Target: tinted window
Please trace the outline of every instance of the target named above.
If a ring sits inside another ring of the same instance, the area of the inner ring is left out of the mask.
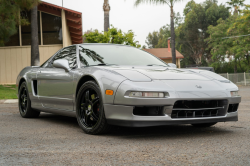
[[[55,44],[62,44],[62,22],[61,17],[56,16],[45,13],[42,13],[42,21],[43,39],[43,43],[44,45]]]
[[[96,65],[104,63],[106,64],[127,65],[140,65],[144,66],[152,64],[157,65],[162,65],[167,66],[167,64],[161,61],[154,56],[146,52],[141,50],[134,47],[123,46],[115,45],[80,45],[79,48],[81,66]]]
[[[16,27],[17,31],[17,33],[10,37],[8,41],[8,42],[5,43],[4,46],[20,46],[19,31],[19,27]]]
[[[22,26],[21,29],[22,41],[22,45],[31,45],[31,24],[27,24],[29,25]],[[37,14],[38,32],[38,39],[39,45],[41,44],[41,40],[40,27],[40,13],[38,10]],[[31,23],[31,11],[22,11],[21,13],[21,17],[28,19],[29,23]]]
[[[69,46],[71,47],[67,47],[61,50],[53,59],[53,61],[60,59],[64,59],[68,60],[70,68],[73,69],[77,67],[76,49],[76,47],[74,46]]]

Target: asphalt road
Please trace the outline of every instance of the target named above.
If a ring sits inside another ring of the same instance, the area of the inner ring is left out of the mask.
[[[86,134],[79,128],[75,118],[64,117],[50,114],[43,114],[37,119],[24,119],[20,117],[16,104],[0,104],[0,165],[235,165],[250,165],[250,87],[246,88],[240,87],[242,99],[239,110],[239,122],[218,123],[214,127],[206,128],[195,128],[189,125],[179,125],[160,127],[132,128],[116,127],[110,134],[95,136]]]

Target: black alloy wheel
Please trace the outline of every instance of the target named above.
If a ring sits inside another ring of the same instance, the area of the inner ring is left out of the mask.
[[[19,103],[20,101],[20,111],[23,113],[21,114],[25,114],[27,110],[28,101],[26,100],[28,100],[26,86],[23,86],[21,90],[20,88],[20,96],[19,101],[20,99]]]
[[[96,93],[94,89],[90,88],[89,88],[83,93],[82,97],[81,101],[83,101],[79,104],[81,104],[80,115],[81,124],[82,122],[87,128],[91,128],[95,126],[99,120],[100,119],[99,115],[100,115],[99,113],[100,109],[99,111],[100,102],[98,94]]]
[[[77,100],[77,109],[76,107],[77,120],[79,125],[85,133],[92,134],[100,134],[108,131],[110,127],[111,126],[107,124],[107,122],[105,118],[104,110],[103,106],[101,93],[98,85],[93,81],[89,81],[85,83],[84,83],[80,89],[78,93]]]
[[[29,96],[29,94],[26,82],[23,82],[20,87],[19,89],[19,93],[18,97],[19,97],[18,103],[20,115],[24,118],[35,118],[39,116],[40,114],[40,112],[32,109],[31,106],[31,102]]]

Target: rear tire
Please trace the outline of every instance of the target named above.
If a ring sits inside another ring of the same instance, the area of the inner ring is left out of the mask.
[[[202,123],[196,124],[192,124],[192,126],[197,127],[205,128],[206,127],[210,127],[216,124],[218,122],[213,122],[215,123]]]
[[[24,118],[35,118],[39,117],[40,113],[39,111],[36,111],[31,108],[31,102],[29,96],[29,94],[26,82],[23,82],[20,87],[19,90],[18,99],[18,103],[20,115]]]
[[[85,133],[95,135],[101,134],[105,133],[109,131],[111,127],[107,122],[105,116],[102,98],[101,92],[99,86],[93,81],[88,81],[82,85],[79,91],[77,96],[76,109],[76,114],[78,123],[81,128]]]

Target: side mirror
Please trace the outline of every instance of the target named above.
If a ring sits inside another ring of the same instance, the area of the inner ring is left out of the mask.
[[[172,63],[168,63],[169,66],[175,68],[177,68],[176,64]]]
[[[70,69],[69,65],[68,60],[64,59],[57,59],[59,60],[55,60],[53,63],[53,66],[56,68],[62,68],[66,70],[68,72]]]

